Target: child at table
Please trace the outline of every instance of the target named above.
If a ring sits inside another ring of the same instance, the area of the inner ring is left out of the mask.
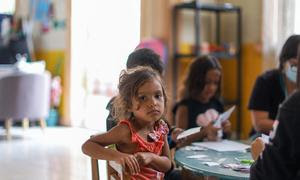
[[[164,175],[171,167],[171,162],[169,159],[169,148],[167,140],[167,135],[169,130],[167,125],[163,119],[166,109],[166,93],[161,78],[155,71],[148,67],[139,67],[128,70],[123,70],[119,80],[119,94],[115,99],[113,103],[113,115],[118,119],[122,119],[118,124],[109,131],[91,138],[84,143],[82,147],[83,152],[95,159],[114,160],[121,164],[126,173],[130,175],[131,179],[163,179]],[[117,150],[110,149],[105,147],[112,144],[116,145]]]
[[[228,120],[222,123],[221,127],[216,127],[212,124],[218,117],[219,113],[223,113],[224,109],[223,105],[219,99],[221,88],[221,76],[222,78],[221,66],[216,58],[212,56],[207,55],[198,57],[190,64],[188,73],[187,73],[181,93],[181,98],[179,102],[174,106],[173,112],[175,119],[176,127],[184,129],[187,129],[200,126],[203,128],[199,133],[189,136],[183,141],[176,146],[181,146],[186,145],[192,142],[207,139],[211,141],[215,141],[218,140],[218,130],[223,130],[225,136],[223,138],[229,135],[231,127],[230,123]]]

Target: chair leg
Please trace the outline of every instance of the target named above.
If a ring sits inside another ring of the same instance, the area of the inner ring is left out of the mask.
[[[27,118],[23,118],[22,122],[22,126],[24,131],[28,129],[29,127],[29,119]]]
[[[13,119],[9,118],[5,120],[5,126],[6,136],[7,140],[10,140],[11,138],[11,133],[10,132],[12,124],[12,120]]]
[[[46,127],[46,122],[44,118],[42,118],[39,120],[40,124],[40,125],[43,131]]]
[[[92,174],[92,180],[99,180],[100,178],[99,177],[99,173],[98,160],[96,159],[91,158],[91,162]]]

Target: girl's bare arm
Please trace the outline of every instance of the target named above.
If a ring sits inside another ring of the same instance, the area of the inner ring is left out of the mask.
[[[93,158],[98,159],[109,160],[113,160],[117,161],[126,154],[110,148],[106,148],[106,146],[113,144],[117,144],[121,143],[127,139],[128,138],[130,138],[130,132],[128,128],[126,126],[122,125],[118,125],[107,132],[102,134],[96,135],[87,140],[82,146],[82,149],[83,153]]]
[[[171,167],[170,153],[169,146],[167,141],[167,137],[165,137],[164,144],[162,151],[162,153],[160,156],[153,153],[147,152],[139,152],[135,154],[135,156],[140,164],[141,166],[149,165],[153,168],[161,172],[167,172]]]
[[[140,167],[138,162],[136,158],[131,154],[124,153],[113,149],[111,148],[106,148],[106,146],[113,144],[125,144],[130,142],[131,137],[131,133],[127,126],[122,125],[118,125],[107,132],[102,134],[97,135],[91,138],[85,142],[82,146],[82,151],[87,155],[91,157],[96,159],[111,160],[118,162],[122,166],[124,170],[130,174],[135,174],[139,172],[140,172]]]

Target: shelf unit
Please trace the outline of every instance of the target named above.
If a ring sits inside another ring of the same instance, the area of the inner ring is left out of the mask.
[[[219,45],[221,44],[221,34],[220,29],[221,21],[220,17],[222,13],[236,13],[237,17],[236,22],[237,22],[236,45],[236,53],[232,55],[225,52],[209,53],[219,59],[236,59],[237,61],[237,90],[236,100],[232,101],[224,100],[224,105],[237,104],[237,138],[240,139],[241,127],[241,80],[242,71],[241,66],[242,62],[241,53],[242,53],[241,48],[242,37],[241,34],[242,30],[241,27],[242,19],[241,14],[241,10],[239,7],[228,4],[203,4],[198,1],[194,1],[186,3],[182,3],[175,5],[172,11],[172,28],[173,50],[173,65],[172,69],[173,75],[173,85],[172,89],[173,93],[173,99],[176,100],[177,92],[178,70],[178,62],[183,58],[192,58],[201,55],[200,44],[201,40],[200,33],[200,28],[201,24],[200,19],[200,15],[202,11],[214,13],[216,18],[216,44]],[[195,40],[194,47],[195,45],[194,51],[190,54],[185,54],[179,53],[178,48],[178,43],[177,20],[178,12],[184,9],[194,11],[193,15],[194,15]]]

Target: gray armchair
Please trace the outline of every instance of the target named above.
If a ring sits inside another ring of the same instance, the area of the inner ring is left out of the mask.
[[[46,72],[42,74],[34,73],[26,73],[16,72],[0,78],[0,120],[5,120],[5,126],[7,138],[9,139],[11,138],[10,129],[13,122],[23,120],[23,127],[26,128],[29,126],[29,121],[35,121],[39,120],[43,129],[46,126],[45,119],[48,115],[50,107],[50,73]]]

